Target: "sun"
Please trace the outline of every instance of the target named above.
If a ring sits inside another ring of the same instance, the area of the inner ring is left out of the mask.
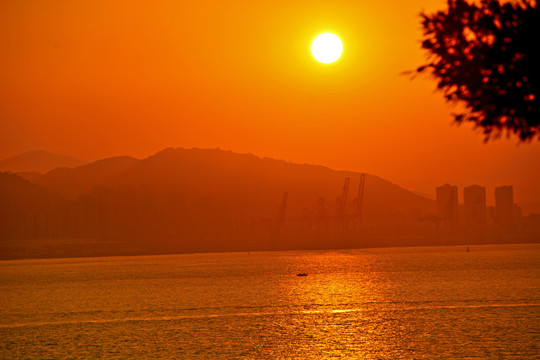
[[[339,37],[334,34],[330,33],[324,33],[317,36],[313,41],[311,46],[311,50],[313,55],[316,60],[322,63],[330,63],[334,62],[339,59],[342,53],[343,49],[343,45]]]

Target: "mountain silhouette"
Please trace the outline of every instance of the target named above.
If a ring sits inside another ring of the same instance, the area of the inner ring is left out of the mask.
[[[0,255],[6,258],[66,256],[86,256],[231,251],[304,249],[322,249],[439,244],[437,225],[433,222],[435,210],[434,201],[411,192],[374,175],[348,171],[338,171],[322,166],[296,163],[215,149],[194,149],[168,148],[142,160],[129,157],[112,157],[73,168],[57,168],[30,181],[13,174],[0,173]],[[358,202],[361,179],[365,179],[361,211]],[[349,184],[348,195],[344,198],[345,184]]]
[[[9,212],[27,212],[48,211],[59,207],[63,200],[62,197],[44,188],[30,182],[15,174],[0,172],[0,212],[4,215]]]
[[[32,183],[16,175],[2,173],[0,179],[0,240],[4,240],[1,250],[6,258],[66,256],[85,256],[251,250],[315,249],[389,245],[417,244],[427,237],[417,235],[427,227],[420,219],[434,210],[434,202],[373,175],[366,174],[361,219],[359,215],[357,196],[362,173],[336,170],[321,166],[295,163],[214,149],[194,149],[168,148],[142,160],[129,157],[112,157],[73,168],[58,168],[38,177],[31,176]],[[343,202],[344,184],[350,181],[349,196]]]
[[[126,157],[109,158],[72,169],[57,169],[32,181],[37,184],[72,199],[90,191],[93,187],[102,186],[114,189],[124,187],[154,189],[159,196],[166,197],[172,194],[181,194],[185,204],[211,203],[255,220],[274,218],[284,192],[288,192],[289,197],[287,214],[293,218],[309,212],[313,213],[319,199],[323,198],[329,208],[335,206],[336,198],[340,197],[345,177],[351,177],[351,184],[348,200],[350,206],[357,195],[360,173],[333,170],[327,167],[305,164],[296,164],[284,161],[216,149],[195,149],[168,148],[142,160]],[[410,215],[428,212],[433,209],[433,201],[413,193],[376,176],[367,174],[363,205],[365,222],[372,224],[387,224]]]
[[[8,158],[0,161],[0,171],[16,173],[18,172],[35,173],[45,173],[57,168],[64,167],[75,167],[84,164],[84,162],[73,157],[55,154],[44,151],[31,151]]]
[[[48,237],[59,237],[62,233],[59,220],[61,216],[61,211],[65,204],[64,199],[57,195],[14,174],[0,172],[0,258],[14,258],[35,257],[41,250],[41,244],[34,247],[35,239],[42,239]],[[30,247],[39,248],[38,252],[34,250],[27,251]],[[22,242],[29,239],[28,243]],[[46,256],[52,256],[49,252]]]
[[[94,186],[108,184],[112,182],[118,176],[127,170],[140,160],[126,156],[121,157],[114,157],[96,161],[91,163],[73,168],[58,168],[51,171],[44,175],[32,179],[32,182],[57,193],[67,198],[74,199],[82,194],[90,191]]]

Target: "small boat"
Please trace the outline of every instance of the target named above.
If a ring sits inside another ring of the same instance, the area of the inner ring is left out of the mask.
[[[308,274],[306,273],[298,273],[297,276],[302,277],[308,276]]]

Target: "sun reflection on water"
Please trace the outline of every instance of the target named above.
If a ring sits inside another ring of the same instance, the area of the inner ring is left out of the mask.
[[[377,275],[369,270],[373,265],[374,258],[369,256],[360,257],[345,253],[331,252],[329,253],[319,253],[294,259],[295,265],[307,270],[308,276],[284,282],[284,291],[290,303],[303,308],[302,315],[293,317],[295,332],[295,344],[307,354],[312,354],[317,347],[320,357],[355,357],[369,359],[371,353],[381,353],[390,341],[395,342],[396,338],[388,339],[389,332],[382,322],[389,320],[376,311],[388,303],[387,294]],[[340,269],[340,272],[329,272],[325,270],[331,266]]]

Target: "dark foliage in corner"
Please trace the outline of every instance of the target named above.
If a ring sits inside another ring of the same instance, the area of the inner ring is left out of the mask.
[[[466,112],[454,114],[455,121],[459,123],[470,121],[483,130],[487,140],[493,137],[498,137],[505,131],[516,134],[521,141],[529,141],[537,136],[540,140],[540,121],[538,111],[538,88],[539,46],[540,22],[537,2],[533,0],[502,2],[495,0],[467,1],[469,0],[448,0],[448,8],[433,14],[421,13],[424,38],[421,46],[429,52],[428,63],[415,70],[419,73],[428,73],[438,81],[437,88],[442,91],[447,101],[454,103],[463,103]]]

